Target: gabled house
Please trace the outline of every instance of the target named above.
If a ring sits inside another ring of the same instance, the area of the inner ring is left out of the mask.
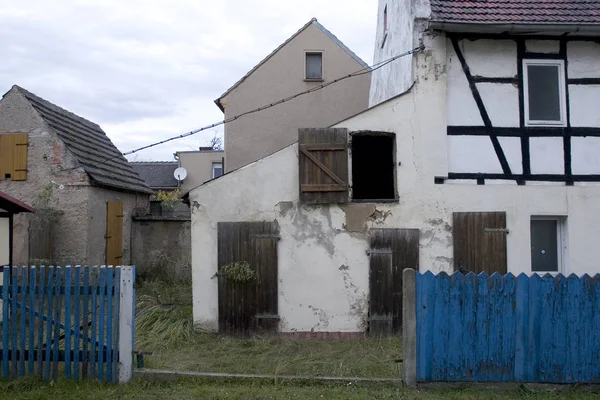
[[[131,217],[136,209],[145,211],[148,206],[149,195],[153,192],[134,170],[98,125],[57,106],[18,86],[13,86],[0,101],[0,190],[37,208],[32,219],[23,214],[14,217],[13,264],[23,265],[28,263],[83,264],[128,264],[130,260]]]
[[[368,107],[370,76],[368,65],[314,18],[313,18],[254,67],[214,101],[224,114],[225,120],[307,90],[315,88],[324,83],[364,69],[366,73],[338,83],[316,94],[301,96],[272,108],[256,113],[246,115],[239,119],[225,124],[224,144],[226,153],[225,172],[230,172],[288,146],[296,140],[297,128],[305,126],[326,126],[362,111]]]
[[[468,271],[493,273],[588,274],[598,273],[600,225],[600,115],[595,108],[600,95],[600,1],[546,0],[489,2],[446,0],[380,0],[374,62],[415,50],[372,73],[370,109],[323,129],[314,124],[298,131],[296,143],[188,193],[192,212],[192,253],[194,288],[194,319],[208,329],[231,331],[327,332],[393,334],[401,329],[402,269],[410,268],[436,272]],[[240,284],[219,274],[219,279],[210,279],[220,268],[245,262],[256,271],[257,281],[243,293],[255,308],[235,309],[232,293],[240,293]]]
[[[0,267],[12,265],[13,229],[12,231],[14,216],[21,213],[31,213],[36,211],[32,207],[0,191]]]

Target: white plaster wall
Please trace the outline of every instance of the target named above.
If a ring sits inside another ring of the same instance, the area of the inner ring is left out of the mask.
[[[462,50],[463,54],[473,76],[498,77],[513,77],[517,75],[517,65],[516,61],[517,55],[516,43],[511,40],[491,40],[483,39],[481,40],[462,40],[458,43]]]
[[[564,148],[563,139],[559,137],[532,137],[530,140],[530,156],[531,174],[564,174]]]
[[[448,158],[449,172],[458,173],[503,173],[502,168],[497,157],[490,138],[486,136],[448,136]]]
[[[567,43],[568,71],[569,78],[596,78],[600,77],[600,69],[599,65],[600,57],[600,44],[595,42],[587,41],[571,41]]]
[[[572,137],[571,140],[572,166],[572,173],[576,175],[581,174],[600,174],[600,138],[596,137]]]
[[[567,216],[569,248],[563,273],[597,273],[600,248],[596,243],[600,233],[600,186],[530,185],[474,185],[434,184],[434,177],[445,175],[454,161],[448,156],[446,101],[446,75],[442,72],[446,59],[446,40],[440,37],[426,41],[427,51],[417,57],[416,70],[417,83],[412,91],[364,112],[337,125],[353,131],[364,129],[395,132],[397,153],[397,184],[400,201],[396,204],[361,204],[306,206],[298,204],[298,158],[295,144],[273,155],[193,190],[190,194],[192,214],[192,254],[194,289],[194,319],[202,328],[215,330],[217,325],[217,282],[212,278],[217,268],[217,221],[277,220],[280,226],[279,259],[279,312],[282,318],[280,331],[363,331],[368,301],[368,229],[375,227],[420,229],[420,271],[453,271],[452,218],[453,212],[506,211],[508,229],[507,244],[508,271],[515,274],[531,271],[530,220],[532,215]],[[548,138],[532,138],[532,168],[554,169],[558,166],[543,160],[562,154],[562,143]],[[513,138],[502,138],[502,144],[511,149],[517,145]],[[511,162],[515,156],[511,150]]]
[[[600,85],[569,85],[570,122],[572,127],[600,127],[600,119],[599,104],[598,102],[600,98]],[[596,62],[600,63],[600,56]],[[596,68],[600,69],[600,65]]]
[[[487,112],[494,127],[520,127],[519,112],[518,89],[511,84],[489,83],[478,83],[477,87],[479,91]]]
[[[4,217],[0,217],[0,267],[4,266],[9,265],[10,261],[10,231],[9,218]]]

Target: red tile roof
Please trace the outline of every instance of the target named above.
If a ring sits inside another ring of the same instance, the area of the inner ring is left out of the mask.
[[[31,212],[35,212],[35,209],[29,206],[23,202],[7,194],[0,191],[0,209],[6,210],[10,213]]]
[[[460,0],[431,0],[432,20],[445,22],[515,24],[600,24],[600,0],[474,0],[470,1]]]

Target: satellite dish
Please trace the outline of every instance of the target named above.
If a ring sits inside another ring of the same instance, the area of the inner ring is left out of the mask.
[[[178,181],[182,181],[186,178],[187,174],[186,168],[180,167],[174,171],[174,176]]]

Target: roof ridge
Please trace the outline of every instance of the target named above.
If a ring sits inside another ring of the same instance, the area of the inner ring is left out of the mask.
[[[52,109],[52,108],[60,110],[62,113],[78,122],[83,122],[94,126],[98,128],[106,135],[105,133],[98,124],[76,114],[45,99],[27,90],[22,87],[17,85],[13,85],[13,88],[20,92],[26,97],[28,101],[36,101],[40,103],[44,106]]]

